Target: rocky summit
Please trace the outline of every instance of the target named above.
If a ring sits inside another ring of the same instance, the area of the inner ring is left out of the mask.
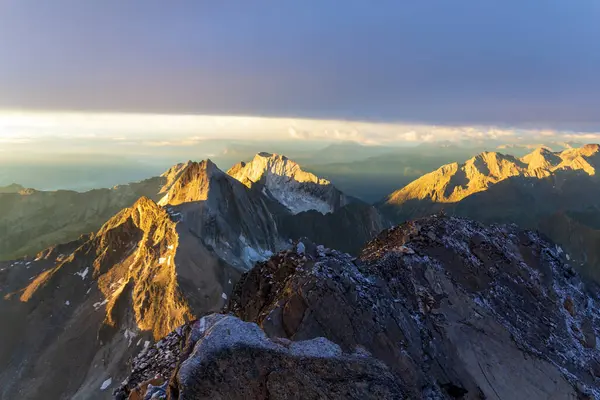
[[[236,399],[351,398],[430,399],[600,399],[600,355],[597,338],[600,329],[598,287],[579,278],[560,248],[534,232],[520,230],[514,225],[485,225],[465,219],[440,215],[405,223],[385,231],[366,245],[358,258],[305,240],[259,264],[242,276],[222,314],[212,314],[187,324],[136,357],[131,375],[116,392],[117,398],[123,398]]]
[[[337,189],[327,180],[318,177],[311,173],[303,171],[298,164],[282,155],[266,153],[262,152],[256,155],[252,161],[248,163],[242,162],[232,167],[227,173],[248,187],[260,191],[279,202],[294,214],[310,210],[315,210],[323,214],[332,213],[350,202],[349,198]]]

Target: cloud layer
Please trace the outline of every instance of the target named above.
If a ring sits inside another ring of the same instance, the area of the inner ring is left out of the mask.
[[[544,129],[505,128],[494,126],[451,126],[360,121],[230,116],[144,114],[106,113],[28,112],[5,111],[0,113],[0,143],[5,150],[9,147],[30,151],[56,151],[58,147],[63,151],[98,150],[98,146],[118,151],[138,151],[142,148],[151,148],[156,151],[161,148],[199,146],[210,141],[263,141],[267,147],[270,142],[353,142],[365,145],[403,146],[426,142],[437,142],[446,141],[465,144],[473,144],[486,142],[511,143],[536,143],[552,141],[600,141],[600,133],[550,130]]]

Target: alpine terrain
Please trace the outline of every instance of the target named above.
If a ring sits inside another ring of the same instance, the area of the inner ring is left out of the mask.
[[[600,399],[600,355],[597,338],[600,328],[598,286],[583,282],[560,249],[536,233],[504,225],[487,226],[465,219],[440,215],[403,224],[383,232],[366,246],[358,258],[305,241],[262,262],[241,277],[222,313],[212,314],[184,325],[135,357],[130,375],[116,391],[116,398],[148,398],[152,396],[185,399],[495,399]]]
[[[68,190],[50,191],[40,191],[33,189],[28,189],[16,184],[0,188],[0,260],[5,260],[35,254],[49,246],[70,241],[76,239],[79,235],[97,230],[113,215],[123,208],[131,206],[141,195],[157,201],[164,194],[185,166],[185,163],[174,166],[160,176],[134,183],[114,187],[110,189],[96,189],[82,193]]]
[[[343,195],[328,182],[315,178],[312,186],[290,184],[290,193],[284,193],[286,186],[280,188],[278,195],[285,197],[285,204],[267,189],[247,186],[207,160],[177,165],[160,177],[159,202],[143,196],[132,205],[116,213],[94,233],[82,235],[73,241],[50,247],[34,256],[0,263],[0,315],[5,323],[0,333],[0,397],[33,399],[60,398],[86,399],[107,398],[126,375],[129,362],[133,356],[187,321],[223,308],[241,274],[279,251],[290,247],[292,229],[300,229],[310,237],[322,239],[328,235],[355,253],[367,241],[388,225],[373,207],[365,204],[342,205]],[[282,156],[272,156],[273,162],[264,164],[295,182],[309,175]],[[319,224],[342,218],[357,226],[350,230],[348,224],[324,228]],[[288,208],[288,204],[303,204],[304,211],[296,214]],[[329,211],[321,207],[332,195],[337,197]],[[281,221],[287,218],[295,223],[283,226]],[[304,215],[308,222],[301,228]]]
[[[570,257],[575,258],[577,266],[582,266],[586,274],[600,281],[600,263],[598,263],[597,239],[600,226],[597,216],[600,209],[600,182],[596,173],[600,165],[600,145],[589,144],[579,148],[572,148],[557,153],[545,148],[539,148],[521,158],[494,152],[483,152],[462,164],[451,163],[423,176],[391,194],[377,206],[390,218],[397,222],[442,211],[451,214],[468,217],[484,222],[516,223],[521,227],[540,230],[565,248]]]

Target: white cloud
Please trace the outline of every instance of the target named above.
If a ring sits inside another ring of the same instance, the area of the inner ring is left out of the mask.
[[[442,141],[483,141],[491,139],[509,143],[537,140],[566,140],[595,141],[600,140],[600,133],[563,132],[545,129],[531,129],[503,128],[491,126],[448,126],[417,124],[338,120],[324,120],[289,118],[276,118],[241,116],[183,115],[105,113],[0,111],[0,143],[25,146],[35,142],[56,138],[78,143],[83,146],[96,142],[111,142],[117,146],[137,144],[149,147],[168,147],[196,145],[208,139],[254,140],[269,141],[277,140],[332,141],[348,141],[371,145],[382,145]]]

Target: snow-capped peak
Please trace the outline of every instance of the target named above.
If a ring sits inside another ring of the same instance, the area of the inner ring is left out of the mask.
[[[324,214],[332,212],[337,208],[344,205],[348,202],[345,196],[334,187],[328,180],[320,178],[311,173],[303,171],[297,163],[282,155],[263,152],[256,155],[252,161],[248,163],[241,162],[230,169],[227,173],[249,188],[258,185],[266,193],[290,210],[294,214],[310,210],[315,210]]]

